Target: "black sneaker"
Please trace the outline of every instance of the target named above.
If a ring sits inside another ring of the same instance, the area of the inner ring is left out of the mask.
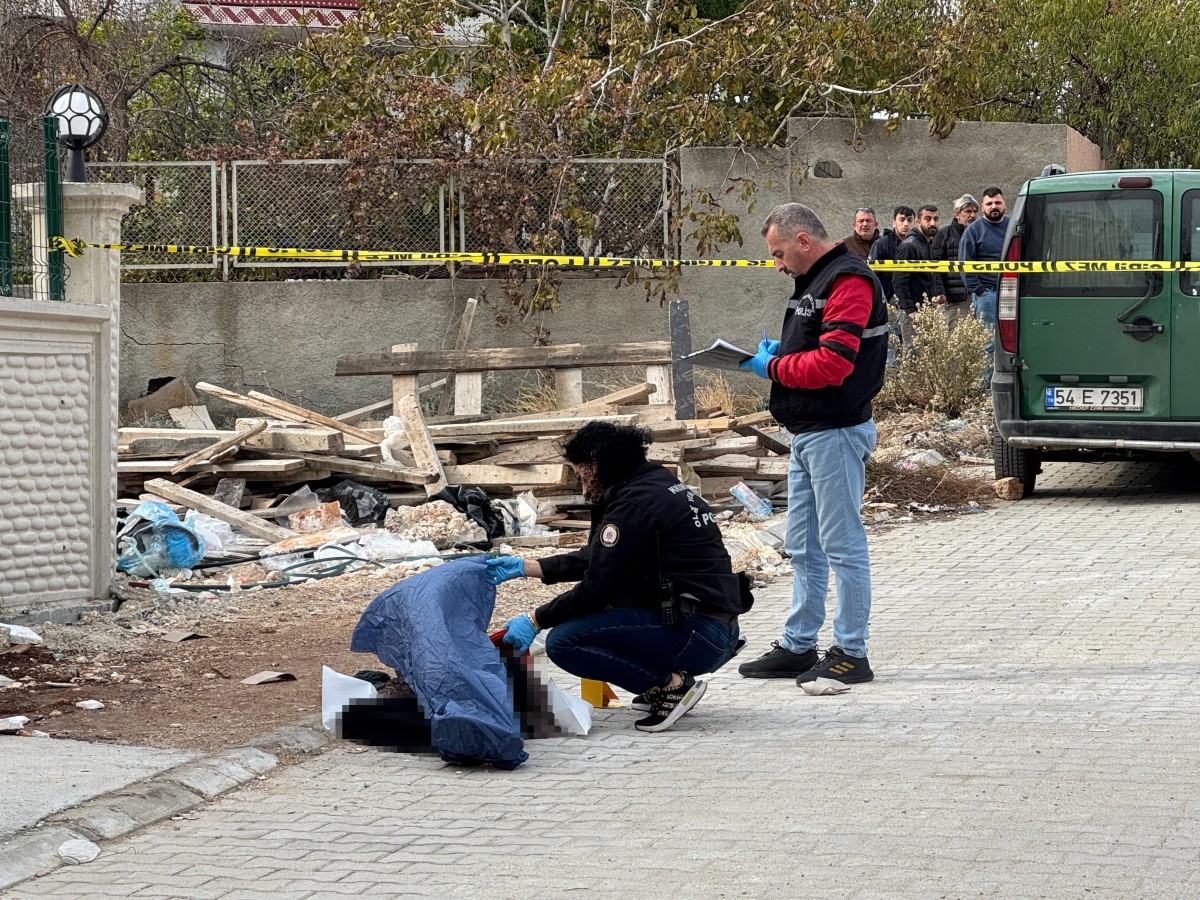
[[[824,655],[818,664],[796,679],[798,685],[807,693],[814,696],[838,694],[850,690],[850,684],[870,682],[875,678],[866,657],[858,658],[846,655],[841,648],[833,646]]]
[[[654,689],[641,696],[649,698],[651,705],[651,714],[636,722],[635,726],[638,730],[646,732],[661,732],[668,729],[699,702],[706,690],[706,682],[698,681],[689,675],[685,675],[682,685],[670,690],[663,688]]]
[[[652,692],[647,692],[633,697],[630,703],[631,709],[641,711],[652,711]]]
[[[760,678],[795,678],[809,671],[818,663],[818,653],[815,647],[798,654],[788,650],[775,641],[772,645],[772,649],[757,659],[739,666],[738,671],[743,677]]]

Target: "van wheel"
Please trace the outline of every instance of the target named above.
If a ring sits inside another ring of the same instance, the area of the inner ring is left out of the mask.
[[[1024,498],[1033,493],[1037,476],[1040,472],[1041,454],[1040,450],[1012,448],[998,433],[993,435],[994,467],[997,480],[1014,477],[1022,484]]]

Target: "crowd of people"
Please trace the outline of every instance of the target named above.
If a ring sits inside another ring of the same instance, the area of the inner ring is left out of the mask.
[[[926,261],[931,260],[994,261],[999,259],[1008,222],[1005,199],[1000,188],[992,185],[982,191],[982,203],[969,193],[954,200],[951,220],[943,226],[939,207],[929,202],[916,209],[902,204],[892,210],[891,226],[880,231],[875,209],[866,206],[856,209],[851,234],[842,240],[849,251],[870,264],[881,261]],[[897,318],[900,341],[905,348],[912,347],[913,333],[912,318],[924,304],[937,304],[951,329],[967,315],[973,315],[988,332],[986,381],[990,382],[997,304],[997,275],[972,273],[878,272],[887,303],[900,313]]]

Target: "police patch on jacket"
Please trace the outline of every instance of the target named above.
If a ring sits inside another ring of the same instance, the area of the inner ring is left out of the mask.
[[[603,546],[611,548],[617,544],[619,537],[619,528],[614,524],[610,523],[605,525],[601,532],[600,539]]]

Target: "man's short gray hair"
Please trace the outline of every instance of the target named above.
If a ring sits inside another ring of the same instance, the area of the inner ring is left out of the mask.
[[[812,209],[803,204],[794,202],[779,205],[774,208],[765,221],[762,231],[764,238],[771,227],[775,228],[777,235],[791,239],[799,232],[804,231],[817,241],[828,241],[828,234],[822,222]]]

